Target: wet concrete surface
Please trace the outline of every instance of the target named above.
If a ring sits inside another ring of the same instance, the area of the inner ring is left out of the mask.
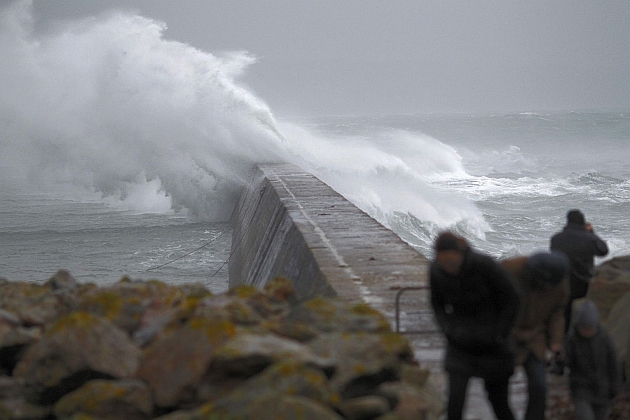
[[[235,279],[260,287],[277,275],[312,283],[315,281],[333,289],[338,296],[350,302],[365,302],[386,315],[395,329],[396,323],[396,297],[400,296],[400,330],[408,335],[418,362],[432,371],[431,381],[445,392],[446,383],[442,367],[444,340],[434,321],[428,298],[429,294],[427,278],[429,261],[395,234],[349,202],[323,182],[295,166],[286,164],[259,165],[255,181],[243,195],[233,217],[236,222],[230,266],[230,286]],[[467,420],[492,420],[494,416],[486,400],[482,382],[473,380],[469,388],[465,416]],[[526,399],[526,380],[518,369],[511,382],[511,403],[518,420],[522,418]],[[566,396],[565,378],[550,377],[552,399]],[[400,293],[402,289],[411,287],[422,289],[405,291]]]
[[[408,290],[401,295],[400,304],[400,332],[405,334],[410,341],[414,350],[414,355],[420,364],[431,371],[432,382],[446,393],[447,385],[446,377],[442,367],[445,348],[445,341],[443,336],[439,331],[429,304],[429,289],[422,290]],[[487,401],[482,380],[474,378],[469,385],[464,418],[468,420],[490,420],[495,418],[491,407]],[[510,383],[510,404],[517,419],[523,419],[527,400],[527,381],[521,367],[517,367]],[[568,397],[568,389],[566,385],[566,377],[548,375],[549,393],[549,399],[550,405],[554,401],[566,401]],[[547,419],[558,420],[556,409],[551,409],[547,415]],[[395,312],[393,317],[395,326]]]

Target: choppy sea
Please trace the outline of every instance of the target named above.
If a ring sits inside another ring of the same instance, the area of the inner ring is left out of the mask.
[[[567,210],[579,207],[611,249],[611,255],[630,254],[630,114],[593,112],[480,115],[408,115],[373,117],[332,117],[289,124],[292,132],[305,130],[331,148],[331,157],[316,161],[309,155],[312,171],[430,258],[430,239],[442,228],[453,228],[467,237],[475,246],[500,258],[545,249],[552,233],[562,228]],[[134,204],[93,192],[80,192],[67,186],[50,191],[23,185],[3,184],[0,205],[0,276],[15,280],[44,280],[58,268],[67,268],[80,280],[99,282],[115,281],[125,274],[135,278],[157,278],[172,282],[203,282],[216,292],[225,288],[231,233],[227,222],[194,220],[184,211],[176,212],[171,209],[134,208]],[[160,193],[146,190],[145,205]]]
[[[562,228],[568,209],[580,208],[615,255],[630,254],[630,110],[421,115],[336,116],[282,119],[239,80],[256,59],[243,52],[212,54],[163,37],[164,24],[137,15],[120,13],[74,22],[63,22],[47,33],[33,33],[27,1],[2,11],[0,25],[0,138],[0,277],[16,280],[44,281],[59,268],[68,269],[80,281],[110,283],[125,275],[135,278],[155,278],[175,283],[203,282],[213,291],[225,290],[231,234],[226,220],[255,162],[290,162],[310,171],[430,258],[430,241],[440,229],[454,229],[467,237],[474,246],[499,258],[546,249],[550,235]]]

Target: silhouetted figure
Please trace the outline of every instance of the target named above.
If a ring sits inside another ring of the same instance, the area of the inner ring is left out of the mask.
[[[483,378],[489,400],[498,420],[513,420],[514,416],[508,404],[508,389],[509,379],[514,370],[514,347],[509,337],[519,308],[519,294],[511,277],[503,267],[490,257],[471,250],[465,239],[447,231],[438,236],[434,244],[435,258],[430,267],[431,301],[437,321],[447,340],[445,366],[449,381],[447,415],[448,420],[460,420],[462,416],[468,382],[471,377]]]
[[[516,343],[516,365],[522,365],[528,380],[528,402],[524,420],[544,420],[547,401],[547,369],[546,352],[559,355],[563,352],[564,336],[564,311],[569,295],[569,282],[568,278],[569,260],[564,254],[557,252],[543,252],[534,254],[529,257],[516,257],[502,261],[503,266],[514,276],[522,293],[521,307],[513,331],[513,336]]]
[[[586,296],[589,284],[594,272],[594,256],[605,256],[608,252],[607,244],[594,233],[592,225],[586,222],[583,213],[578,210],[570,210],[567,214],[567,223],[563,230],[552,237],[550,243],[550,250],[563,252],[570,260],[570,293],[569,300],[565,309],[565,332],[570,328],[573,301]]]
[[[574,326],[569,333],[566,344],[566,365],[569,369],[569,386],[574,405],[577,420],[603,420],[607,418],[610,410],[612,401],[621,388],[621,376],[619,364],[613,342],[609,336],[599,323],[599,315],[596,305],[591,300],[586,300],[581,306]]]

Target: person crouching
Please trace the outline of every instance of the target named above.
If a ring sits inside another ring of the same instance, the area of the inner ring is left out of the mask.
[[[517,346],[516,365],[522,365],[526,374],[528,386],[528,400],[524,420],[544,420],[548,394],[546,353],[550,352],[559,359],[563,353],[565,318],[565,308],[569,295],[569,260],[564,254],[557,252],[540,252],[530,256],[515,257],[502,261],[502,265],[513,275],[520,287],[522,294],[520,310],[513,331],[513,336]]]

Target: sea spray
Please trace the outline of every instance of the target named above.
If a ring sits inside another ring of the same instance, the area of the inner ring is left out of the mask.
[[[37,35],[33,32],[29,1],[19,1],[2,10],[1,53],[6,58],[0,66],[0,78],[12,81],[0,86],[0,122],[4,137],[0,147],[2,175],[40,189],[56,189],[61,184],[101,195],[109,205],[141,211],[179,212],[194,220],[227,221],[242,184],[247,181],[250,169],[257,162],[289,161],[309,170],[388,227],[398,228],[401,223],[423,222],[423,238],[414,238],[413,230],[405,239],[422,244],[439,228],[455,226],[482,240],[489,227],[472,201],[459,194],[434,188],[431,184],[437,180],[468,178],[457,151],[431,137],[399,130],[375,132],[368,138],[323,136],[291,123],[278,124],[265,103],[237,82],[240,76],[256,59],[243,51],[215,55],[163,37],[165,24],[137,15],[119,12],[59,24],[53,31]]]
[[[4,135],[1,147],[3,171],[43,188],[52,188],[56,183],[73,184],[124,201],[133,195],[134,185],[158,185],[161,193],[170,199],[174,210],[186,210],[191,218],[207,220],[226,220],[250,166],[258,160],[269,161],[282,160],[285,152],[282,140],[275,129],[273,117],[265,104],[236,83],[237,76],[255,60],[245,53],[235,52],[219,57],[178,42],[163,39],[164,24],[135,15],[116,13],[103,17],[70,22],[56,32],[36,37],[28,26],[28,2],[16,2],[3,11],[1,37],[3,63],[0,68],[0,77],[11,82],[1,86],[0,121]]]
[[[297,156],[296,163],[305,169],[310,171],[380,222],[391,228],[413,245],[425,249],[438,230],[449,227],[482,240],[489,227],[478,208],[469,200],[459,193],[437,188],[436,183],[467,180],[471,178],[464,169],[461,157],[453,148],[425,135],[399,130],[380,130],[372,132],[369,136],[331,136],[319,135],[292,124],[281,124],[282,130],[286,133],[292,150]],[[407,229],[414,226],[422,225],[421,229]]]

